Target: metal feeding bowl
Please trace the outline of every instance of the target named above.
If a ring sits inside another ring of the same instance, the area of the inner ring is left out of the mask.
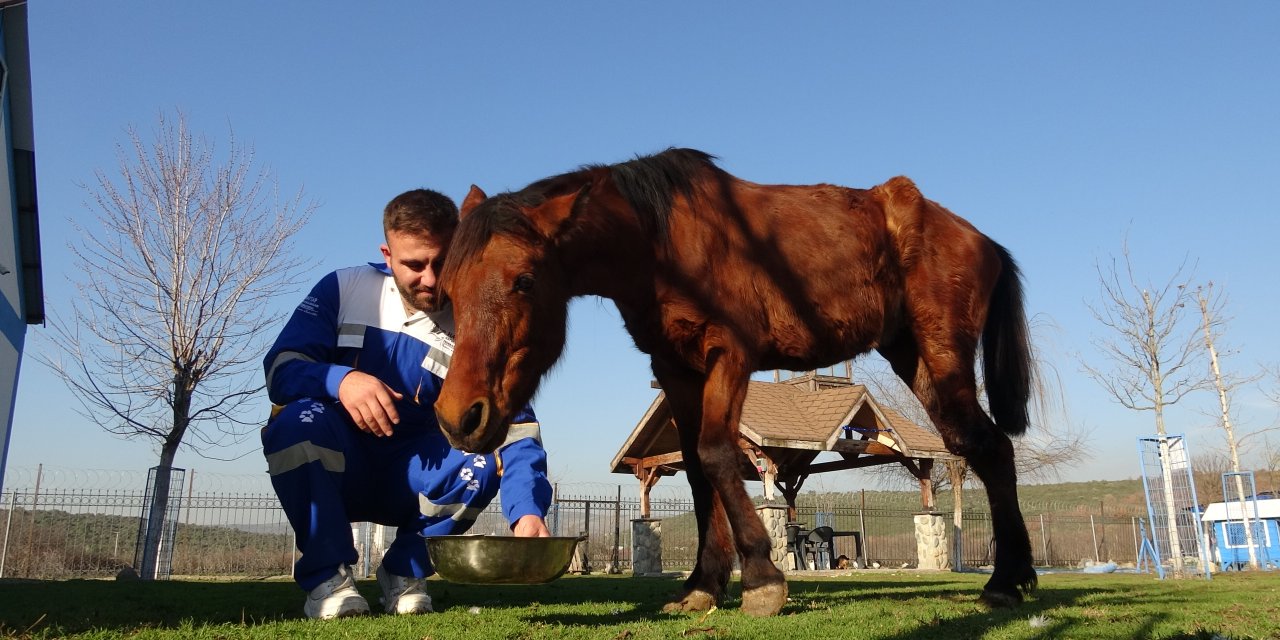
[[[466,584],[541,584],[553,581],[565,573],[571,563],[576,544],[586,537],[523,537],[480,535],[449,535],[427,537],[426,542],[431,562],[440,576],[450,582]]]

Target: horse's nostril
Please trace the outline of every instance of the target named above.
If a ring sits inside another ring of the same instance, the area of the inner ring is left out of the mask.
[[[460,425],[460,429],[463,435],[470,435],[483,425],[487,416],[488,404],[482,400],[474,403],[467,411],[464,415]]]

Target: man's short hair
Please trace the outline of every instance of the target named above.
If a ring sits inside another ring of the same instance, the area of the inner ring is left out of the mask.
[[[456,204],[448,197],[438,192],[427,189],[414,189],[403,193],[392,199],[385,207],[383,218],[384,234],[393,231],[415,233],[423,232],[436,236],[451,232],[458,224],[458,210]]]

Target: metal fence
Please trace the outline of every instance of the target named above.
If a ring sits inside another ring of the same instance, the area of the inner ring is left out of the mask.
[[[51,579],[109,577],[132,563],[142,514],[147,504],[144,491],[64,489],[13,489],[0,497],[0,577]],[[287,577],[296,558],[292,532],[273,493],[212,492],[198,493],[188,490],[180,501],[171,559],[172,576]],[[1083,560],[1137,562],[1139,544],[1136,516],[1042,513],[1024,508],[1037,566],[1078,566]],[[554,535],[588,535],[580,570],[622,572],[631,569],[631,521],[640,517],[639,498],[623,495],[620,487],[613,496],[558,494],[546,521]],[[893,568],[916,565],[913,509],[832,506],[799,508],[798,519],[809,526],[829,525],[838,530],[860,532],[866,564]],[[662,519],[662,556],[664,570],[688,570],[696,563],[697,527],[691,500],[652,499],[650,517]],[[964,512],[961,531],[963,565],[980,566],[992,563],[990,516],[984,512]],[[472,533],[509,534],[498,504],[483,512]],[[357,525],[354,536],[360,549],[376,549],[368,525]],[[854,558],[853,538],[836,538],[834,552]],[[952,521],[951,513],[941,513],[948,523]]]

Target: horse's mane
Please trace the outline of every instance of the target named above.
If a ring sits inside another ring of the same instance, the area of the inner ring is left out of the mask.
[[[608,167],[613,183],[623,197],[640,218],[642,224],[659,237],[666,235],[673,199],[678,193],[690,198],[693,194],[695,178],[702,172],[709,168],[719,172],[714,163],[715,157],[694,149],[672,148],[658,154],[642,157]]]
[[[486,200],[460,222],[450,246],[448,262],[454,264],[469,261],[479,254],[493,235],[507,235],[532,241],[537,239],[538,231],[519,209],[536,207],[551,197],[574,191],[604,173],[639,218],[642,225],[659,238],[665,237],[673,201],[677,194],[689,197],[693,195],[697,176],[708,169],[721,173],[714,163],[715,157],[694,149],[671,148],[662,152],[611,165],[585,165],[574,171],[539,180],[516,192],[503,193]]]

